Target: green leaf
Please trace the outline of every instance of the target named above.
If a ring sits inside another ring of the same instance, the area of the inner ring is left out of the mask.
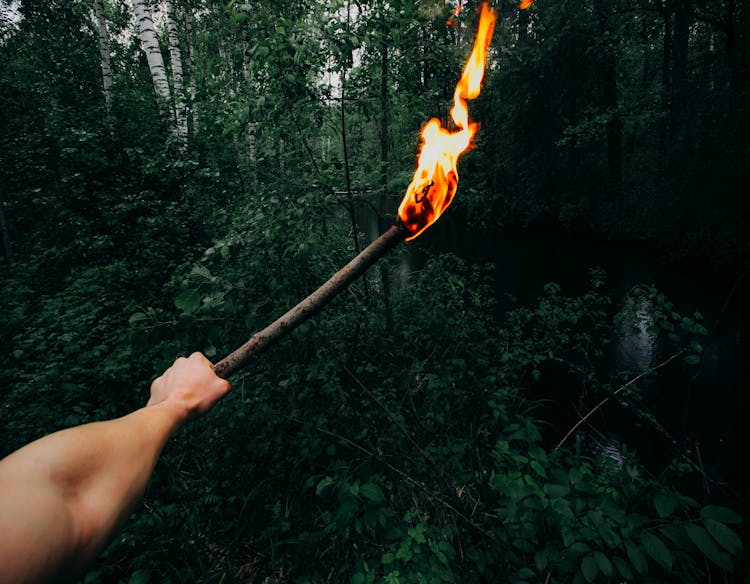
[[[637,572],[643,575],[648,574],[648,563],[641,549],[632,542],[626,542],[626,553],[631,563]]]
[[[128,584],[148,584],[151,574],[149,570],[139,569],[132,573],[128,581]]]
[[[694,366],[699,364],[700,362],[700,356],[692,354],[688,355],[686,355],[683,359],[686,364],[689,365]]]
[[[186,314],[192,314],[199,307],[201,298],[198,290],[190,288],[186,288],[178,295],[174,302],[176,307]]]
[[[438,544],[438,549],[444,553],[449,559],[455,558],[456,553],[454,547],[448,542],[442,539]]]
[[[230,22],[235,23],[243,21],[249,18],[249,15],[243,12],[244,13],[237,13],[231,16],[230,18]]]
[[[327,476],[320,480],[316,487],[316,495],[319,496],[325,488],[335,483],[335,481],[331,476]]]
[[[629,564],[622,558],[618,556],[613,556],[612,561],[619,572],[621,576],[627,580],[632,580],[634,576]]]
[[[714,505],[710,505],[702,508],[700,512],[701,519],[712,519],[721,523],[737,524],[741,522],[742,518],[732,510],[725,507]]]
[[[536,473],[545,478],[547,477],[547,474],[545,468],[539,463],[535,460],[532,460],[530,464],[531,467]]]
[[[596,578],[599,572],[599,568],[593,553],[585,556],[582,560],[581,565],[581,570],[583,575],[587,582],[593,582]]]
[[[570,492],[570,488],[566,485],[553,484],[549,484],[544,486],[544,492],[549,496],[555,498],[563,498],[567,496]]]
[[[129,321],[128,321],[130,325],[133,325],[148,318],[146,314],[142,312],[137,312],[130,316]]]
[[[381,561],[382,564],[387,565],[393,563],[395,560],[395,555],[392,553],[387,553],[382,556]]]
[[[672,557],[670,551],[658,537],[648,531],[641,534],[641,540],[648,555],[668,571],[671,571],[672,565]]]
[[[731,554],[736,556],[742,551],[743,545],[740,539],[734,531],[722,523],[709,518],[704,521],[705,526],[707,530],[718,543]]]
[[[548,555],[546,550],[541,550],[536,552],[534,557],[535,565],[538,571],[543,571],[547,567],[548,559]]]
[[[570,552],[578,554],[586,553],[590,551],[590,546],[583,542],[575,542],[568,548]]]
[[[675,497],[664,495],[656,495],[654,502],[656,510],[660,518],[664,518],[669,516],[677,509],[679,504],[677,499]]]
[[[613,577],[613,568],[612,564],[608,558],[600,551],[596,551],[594,554],[594,558],[599,569],[603,574],[609,578]]]
[[[733,568],[731,558],[729,555],[719,549],[714,541],[709,534],[704,528],[692,523],[687,523],[684,527],[689,538],[708,559],[722,568],[731,572]]]
[[[517,573],[517,576],[523,579],[530,579],[535,577],[536,575],[531,569],[527,567],[522,567],[524,568],[519,569]]]
[[[360,492],[363,496],[372,501],[376,503],[382,502],[385,498],[384,492],[382,490],[377,484],[369,482],[365,484],[360,487]]]

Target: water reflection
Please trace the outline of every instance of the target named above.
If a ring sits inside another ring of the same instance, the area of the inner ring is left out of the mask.
[[[624,318],[620,321],[615,342],[615,352],[616,366],[620,369],[626,369],[635,370],[647,368],[652,364],[656,347],[656,336],[654,332],[653,301],[643,293],[635,295],[630,295],[624,300],[623,312]]]

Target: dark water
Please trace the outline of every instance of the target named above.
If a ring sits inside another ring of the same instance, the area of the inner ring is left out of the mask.
[[[593,435],[614,457],[620,441],[636,449],[653,473],[658,474],[672,458],[685,454],[717,482],[704,485],[710,494],[718,489],[736,500],[735,505],[749,512],[750,495],[745,459],[750,439],[750,424],[746,419],[750,402],[748,333],[750,322],[747,300],[750,296],[750,275],[739,270],[715,271],[710,265],[696,261],[671,261],[662,252],[630,242],[601,241],[557,231],[467,233],[463,226],[446,216],[416,241],[409,245],[397,277],[407,283],[410,273],[421,268],[430,250],[450,251],[471,262],[493,263],[496,269],[495,289],[498,301],[507,308],[509,294],[521,303],[534,301],[548,282],[560,283],[564,295],[576,295],[588,289],[590,269],[600,267],[606,271],[608,288],[620,308],[635,284],[652,284],[667,297],[681,314],[692,315],[698,310],[709,333],[703,344],[702,364],[690,368],[679,357],[639,384],[660,429],[612,400],[591,421],[595,428]],[[631,299],[640,322],[621,326],[613,340],[608,363],[612,373],[658,366],[674,352],[649,332],[652,307],[647,298]],[[551,433],[561,436],[579,419],[564,384],[553,384],[540,396],[551,403]],[[374,236],[374,223],[365,219],[362,224],[367,235]]]

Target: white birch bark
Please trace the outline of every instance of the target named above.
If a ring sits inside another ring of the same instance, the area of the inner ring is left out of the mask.
[[[144,0],[132,0],[141,46],[146,56],[160,110],[166,117],[170,127],[174,129],[174,120],[171,110],[171,94],[164,62],[150,9],[146,5]]]
[[[96,23],[98,36],[102,75],[103,90],[107,111],[110,111],[111,107],[112,94],[111,90],[112,84],[112,73],[110,57],[110,46],[104,9],[103,0],[95,0],[95,9]]]
[[[169,39],[169,46],[172,74],[174,98],[174,105],[176,125],[176,134],[180,142],[183,146],[187,144],[188,131],[187,114],[187,105],[184,91],[182,57],[180,47],[178,31],[174,15],[173,3],[170,1],[165,2],[166,13],[166,17]]]
[[[193,132],[195,133],[198,123],[198,117],[195,107],[197,91],[196,78],[195,50],[194,48],[195,44],[193,36],[192,20],[193,16],[189,11],[183,13],[184,18],[187,43],[185,48],[188,56],[188,79],[189,109],[188,114],[192,121]]]

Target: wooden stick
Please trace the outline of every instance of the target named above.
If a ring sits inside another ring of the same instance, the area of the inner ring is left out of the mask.
[[[214,365],[215,374],[223,378],[227,378],[245,365],[253,356],[258,355],[274,343],[288,334],[318,312],[334,297],[347,288],[349,284],[359,277],[374,263],[409,235],[406,229],[399,222],[375,240],[344,267],[333,275],[328,281],[282,316],[262,330],[253,334],[248,341]]]

